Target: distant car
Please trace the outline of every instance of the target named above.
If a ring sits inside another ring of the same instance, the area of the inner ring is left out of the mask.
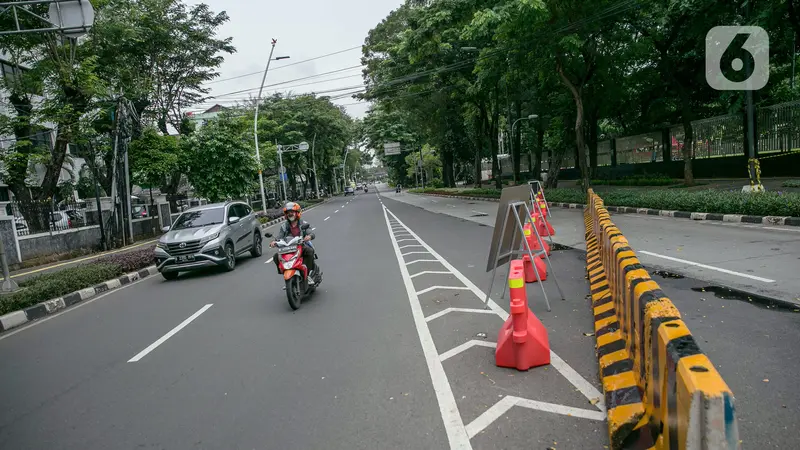
[[[355,195],[355,192],[353,188],[354,187],[346,187],[345,190],[344,194],[345,196],[350,195]]]
[[[356,188],[356,190],[363,190],[363,186],[362,185],[358,185]]]
[[[227,271],[233,271],[236,265],[236,258],[242,254],[249,251],[253,257],[260,257],[262,253],[262,235],[259,220],[247,204],[239,202],[227,202],[200,206],[181,213],[170,227],[165,227],[163,236],[159,239],[155,251],[156,267],[166,280],[175,280],[180,272],[191,271],[207,267],[222,267]]]
[[[134,205],[131,209],[132,218],[135,219],[148,217],[147,207],[142,205]]]

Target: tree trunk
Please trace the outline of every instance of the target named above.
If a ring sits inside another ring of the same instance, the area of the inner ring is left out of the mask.
[[[515,132],[510,138],[510,142],[513,142],[513,148],[514,174],[515,183],[519,183],[521,179],[520,177],[521,167],[521,157],[522,153],[521,142],[521,127],[524,126],[524,121],[520,121],[517,125]],[[516,110],[516,119],[520,118],[522,113],[521,102],[515,102]],[[530,171],[530,163],[527,170]]]
[[[588,137],[590,177],[589,176],[590,181],[595,175],[598,162],[598,112],[596,107],[592,107],[588,116]]]
[[[571,92],[575,103],[576,109],[575,134],[578,163],[581,175],[581,187],[585,192],[589,187],[589,180],[586,156],[584,128],[584,107],[581,88],[572,83],[566,76],[560,64],[557,64],[557,69],[563,83]]]
[[[545,184],[545,187],[550,188],[557,188],[558,184],[558,178],[560,171],[561,166],[563,162],[564,155],[568,149],[562,148],[560,149],[551,151],[551,153],[554,153],[551,158],[551,162],[550,166],[548,170],[548,178]]]
[[[541,180],[542,159],[543,155],[543,138],[544,132],[543,128],[542,119],[540,118],[536,120],[537,135],[536,139],[535,156],[535,163],[533,171],[535,179]]]
[[[455,187],[454,170],[453,163],[454,165],[454,155],[452,150],[442,151],[442,156],[443,170],[442,174],[445,187]]]
[[[502,189],[502,173],[498,157],[499,145],[496,132],[497,128],[496,121],[488,127],[491,130],[490,135],[490,146],[492,158],[492,170],[496,189]]]
[[[694,180],[692,162],[692,157],[694,154],[694,143],[693,128],[691,122],[692,121],[684,120],[683,124],[684,128],[684,145],[682,151],[684,162],[684,184],[688,186],[694,185]]]

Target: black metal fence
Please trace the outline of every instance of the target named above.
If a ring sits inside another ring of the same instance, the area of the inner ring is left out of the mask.
[[[85,203],[63,203],[55,204],[45,201],[10,202],[6,208],[6,213],[14,218],[18,237],[22,236],[61,231],[88,226],[99,225],[100,221],[99,216],[96,210],[88,210]]]

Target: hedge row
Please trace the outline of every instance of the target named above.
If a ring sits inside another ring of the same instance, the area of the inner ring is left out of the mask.
[[[616,190],[605,191],[600,194],[606,206],[621,206],[694,212],[764,216],[785,216],[800,217],[800,194],[775,191],[751,194],[734,191],[705,190],[699,191],[689,191],[669,189],[642,191]],[[545,189],[547,201],[555,202],[586,204],[586,195],[577,189],[560,189]],[[476,197],[500,198],[500,191],[495,189],[473,189],[453,190],[425,189],[425,193],[433,193],[447,195],[460,195]],[[409,192],[421,192],[421,190],[412,190]]]
[[[20,282],[20,290],[10,294],[0,297],[0,315],[32,306],[38,303],[60,297],[79,290],[96,285],[115,278],[123,274],[133,272],[149,266],[154,263],[153,247],[149,246],[145,248],[104,256],[89,264],[76,266],[26,279]]]

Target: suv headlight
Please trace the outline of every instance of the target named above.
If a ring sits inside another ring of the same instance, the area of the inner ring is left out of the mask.
[[[217,232],[217,233],[205,237],[201,239],[201,245],[203,245],[213,240],[218,238],[220,234],[220,232]]]
[[[167,244],[161,241],[158,241],[156,245],[159,248],[165,250],[167,250]]]

